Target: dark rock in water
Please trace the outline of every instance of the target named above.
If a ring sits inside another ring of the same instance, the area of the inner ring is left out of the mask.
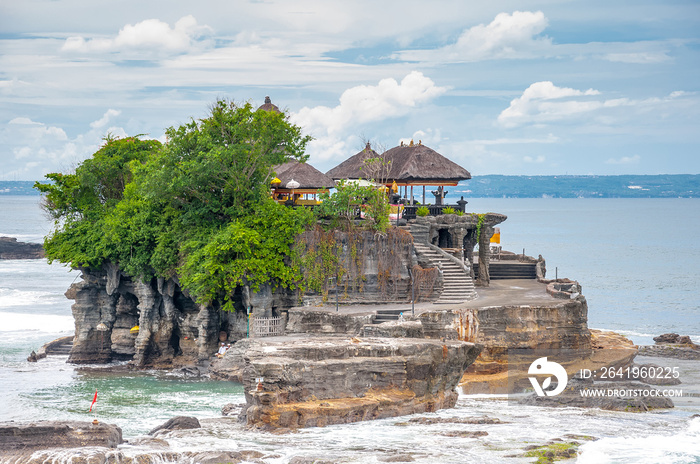
[[[638,353],[641,356],[659,357],[689,360],[700,360],[700,350],[689,346],[667,345],[654,345],[640,346]]]
[[[673,333],[666,333],[668,334],[663,334],[653,338],[654,342],[658,344],[667,344],[669,343],[674,344],[679,343],[678,340],[680,338],[679,334]]]
[[[28,362],[38,362],[37,356],[36,352],[32,350],[32,351],[27,359]]]
[[[441,433],[440,435],[448,437],[469,438],[476,438],[489,435],[487,431],[467,431],[461,430],[459,431],[449,431]]]
[[[68,421],[52,421],[18,422],[11,421],[9,422],[0,422],[0,457],[28,455],[33,451],[54,448],[102,447],[115,448],[123,442],[121,429],[115,425],[100,423],[96,425],[90,422]]]
[[[678,334],[674,333],[667,333],[653,338],[653,339],[657,345],[673,344],[676,345],[687,345],[694,348],[698,346],[694,344],[689,336],[682,336]]]
[[[642,383],[630,381],[620,382],[596,382],[573,378],[568,381],[566,388],[561,394],[554,396],[538,396],[534,394],[521,400],[520,404],[555,407],[575,407],[634,412],[642,412],[654,409],[674,408],[674,404],[671,399],[663,396],[661,391],[651,386]],[[586,390],[593,392],[588,396],[584,396]],[[603,391],[602,395],[595,395],[596,391]]]
[[[43,246],[40,244],[18,242],[16,238],[10,237],[0,237],[0,259],[40,259],[45,256]]]
[[[201,424],[199,423],[198,419],[194,417],[184,416],[178,416],[169,420],[165,423],[155,428],[147,434],[152,435],[159,431],[164,430],[177,430],[188,429],[201,428]]]

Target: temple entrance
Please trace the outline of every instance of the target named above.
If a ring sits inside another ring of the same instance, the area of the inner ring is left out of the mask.
[[[452,235],[448,229],[438,229],[438,246],[441,248],[452,248],[453,244]]]

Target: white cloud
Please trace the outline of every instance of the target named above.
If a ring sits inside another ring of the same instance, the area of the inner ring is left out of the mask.
[[[168,23],[155,19],[148,19],[132,25],[128,24],[122,28],[115,38],[96,38],[86,39],[82,36],[68,37],[62,47],[63,51],[84,53],[89,52],[109,52],[131,50],[162,50],[174,52],[187,52],[197,40],[209,34],[212,30],[207,26],[200,26],[192,15],[188,15],[177,21],[172,29]]]
[[[66,172],[75,168],[78,163],[90,156],[102,145],[104,135],[110,133],[117,137],[126,137],[127,133],[121,126],[110,124],[110,120],[116,118],[121,112],[109,108],[101,119],[89,124],[86,131],[70,138],[63,128],[52,126],[24,117],[17,117],[8,122],[6,126],[0,128],[0,144],[11,154],[9,159],[4,159],[3,172],[0,173],[0,178],[13,179],[38,180],[49,172]]]
[[[464,30],[455,43],[435,50],[406,50],[395,54],[394,58],[408,61],[469,62],[493,59],[514,58],[523,58],[529,56],[533,50],[551,45],[551,39],[536,36],[542,33],[549,23],[542,12],[516,11],[511,14],[505,13],[498,14],[492,22],[487,25],[481,24]]]
[[[548,80],[531,84],[520,97],[512,100],[509,107],[502,111],[498,117],[498,122],[505,127],[513,127],[527,123],[553,121],[563,119],[579,113],[588,112],[601,107],[604,103],[594,100],[570,98],[574,97],[584,97],[600,95],[599,91],[592,89],[584,91],[563,87],[558,87]]]
[[[293,122],[315,137],[332,136],[337,136],[345,132],[350,128],[364,124],[404,115],[421,104],[426,103],[445,92],[447,88],[436,86],[432,80],[419,72],[413,71],[403,78],[400,83],[392,78],[382,79],[376,86],[362,85],[345,90],[342,94],[338,105],[332,108],[324,106],[304,107],[291,116]]]
[[[618,159],[611,158],[605,161],[605,164],[616,165],[624,165],[639,164],[641,159],[639,155],[634,155],[632,156],[624,156]]]
[[[382,79],[375,85],[362,85],[349,88],[342,93],[337,106],[331,108],[326,106],[304,107],[290,116],[292,121],[315,138],[307,147],[311,162],[321,169],[332,159],[336,161],[342,160],[362,149],[358,144],[358,135],[363,132],[362,128],[368,124],[406,115],[420,106],[429,102],[446,91],[445,87],[436,86],[432,80],[419,72],[413,71],[407,75],[399,82],[392,78]],[[434,137],[440,135],[428,130],[427,135]],[[371,127],[372,133],[376,135],[376,129]]]
[[[559,122],[579,120],[604,126],[618,125],[629,121],[633,121],[643,115],[655,114],[657,118],[666,117],[675,111],[684,111],[697,104],[692,92],[675,91],[664,97],[654,97],[643,99],[620,98],[602,99],[600,91],[589,89],[584,91],[571,88],[558,87],[549,81],[535,82],[527,88],[520,97],[513,99],[508,107],[501,112],[497,119],[501,126],[511,128],[527,125],[543,125]]]
[[[94,121],[90,123],[90,127],[94,129],[98,129],[103,127],[108,124],[111,119],[121,114],[121,111],[112,109],[109,109],[103,116],[101,119]]]

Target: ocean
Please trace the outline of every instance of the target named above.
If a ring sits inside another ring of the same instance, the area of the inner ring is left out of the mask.
[[[57,263],[49,265],[45,260],[0,260],[0,392],[0,421],[54,419],[99,420],[121,426],[126,439],[139,436],[176,415],[194,415],[202,421],[203,429],[167,437],[172,450],[231,450],[254,449],[269,453],[265,462],[282,464],[297,456],[316,457],[334,462],[375,463],[407,456],[417,463],[533,462],[533,458],[522,457],[526,447],[577,435],[596,438],[579,447],[578,463],[700,463],[700,416],[698,397],[678,398],[674,409],[648,413],[631,413],[571,408],[554,409],[514,404],[503,397],[484,395],[461,395],[456,408],[422,415],[457,420],[487,416],[501,419],[501,424],[465,425],[451,422],[429,425],[410,422],[407,417],[303,430],[286,436],[247,430],[233,419],[222,419],[220,411],[223,404],[245,402],[240,384],[189,378],[164,372],[139,372],[126,375],[107,374],[66,364],[66,357],[53,356],[34,364],[25,361],[29,353],[55,338],[72,334],[71,302],[62,295],[79,274]],[[652,344],[652,336],[673,331],[700,341],[700,242],[700,199],[473,199],[466,206],[470,212],[499,212],[507,215],[509,220],[500,225],[503,249],[546,258],[548,275],[578,279],[589,302],[589,327],[621,332],[639,344]],[[0,195],[0,234],[39,243],[52,226],[39,207],[39,197]],[[665,363],[681,367],[684,392],[700,393],[700,362],[644,358],[644,362]],[[453,436],[466,430],[487,432],[479,437]],[[99,395],[93,415],[87,412],[96,389]],[[123,445],[124,453],[138,453],[138,446]]]

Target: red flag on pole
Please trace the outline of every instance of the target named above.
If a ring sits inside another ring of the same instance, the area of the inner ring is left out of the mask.
[[[97,399],[97,391],[96,389],[92,403],[90,407],[89,412],[91,412],[94,405]]]

